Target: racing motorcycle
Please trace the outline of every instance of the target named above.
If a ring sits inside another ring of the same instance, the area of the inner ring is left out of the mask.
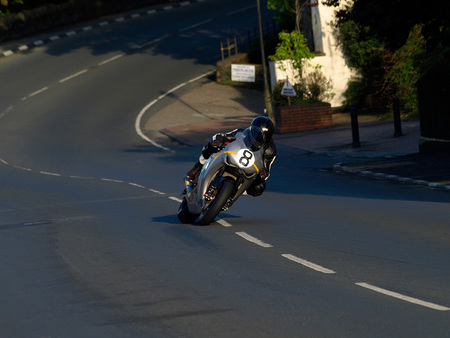
[[[218,152],[210,156],[203,166],[201,170],[192,182],[185,178],[185,189],[182,194],[183,198],[177,213],[179,220],[183,223],[198,223],[202,225],[209,225],[218,215],[222,211],[228,210],[232,205],[247,189],[257,177],[260,172],[263,168],[263,150],[252,151],[250,142],[248,137],[240,132],[236,134],[236,139]]]

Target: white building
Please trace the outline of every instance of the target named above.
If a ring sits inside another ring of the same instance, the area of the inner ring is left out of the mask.
[[[334,27],[330,24],[334,18],[334,14],[335,8],[326,6],[321,4],[311,7],[312,26],[314,41],[315,52],[323,52],[323,56],[315,56],[310,62],[313,66],[318,64],[322,66],[322,70],[325,76],[333,81],[333,91],[335,95],[331,102],[332,107],[339,107],[343,105],[343,94],[347,87],[347,83],[354,74],[347,66],[341,50],[337,45],[337,42],[334,31]],[[295,83],[294,76],[289,74],[289,66],[284,66],[288,71],[285,72],[271,62],[269,63],[272,91],[278,80],[285,80],[288,76],[290,83]],[[310,0],[311,3],[317,3],[317,0]]]

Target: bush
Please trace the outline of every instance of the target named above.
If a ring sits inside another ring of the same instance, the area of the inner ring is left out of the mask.
[[[367,88],[366,84],[361,80],[350,80],[347,85],[347,88],[343,95],[345,99],[344,104],[348,106],[352,106],[359,107],[363,105],[366,96]]]
[[[333,86],[332,81],[326,78],[320,68],[315,68],[314,70],[308,73],[303,79],[304,84],[305,88],[305,96],[308,101],[317,102],[325,102],[330,100],[336,95],[332,92]]]
[[[384,85],[384,90],[389,94],[399,98],[402,110],[405,114],[417,116],[419,111],[416,85],[421,75],[421,67],[426,53],[425,44],[425,40],[422,34],[422,25],[415,25],[411,31],[405,45],[394,52],[392,56],[388,59],[387,68]]]
[[[300,82],[293,85],[297,95],[289,98],[281,95],[282,89],[284,85],[285,81],[278,81],[272,94],[274,102],[276,106],[283,106],[303,104],[322,102],[330,100],[334,97],[332,81],[326,78],[320,69],[321,68],[316,68],[304,76]]]

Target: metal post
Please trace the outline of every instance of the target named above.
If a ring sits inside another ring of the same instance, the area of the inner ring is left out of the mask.
[[[403,136],[401,125],[400,108],[399,100],[398,97],[394,97],[393,100],[393,108],[394,126],[395,130],[394,137],[398,137]]]
[[[264,47],[264,43],[262,27],[261,13],[260,0],[257,0],[257,6],[260,36],[261,54],[262,61],[262,65],[264,80],[264,88],[265,110],[268,117],[274,122],[274,116],[272,104],[267,71],[265,55]]]
[[[358,148],[361,146],[360,142],[359,131],[358,116],[356,107],[352,106],[353,107],[350,107],[351,120],[352,134],[352,147],[354,148]]]

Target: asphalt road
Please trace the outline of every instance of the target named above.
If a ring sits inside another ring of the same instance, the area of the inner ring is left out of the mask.
[[[333,172],[334,159],[281,146],[266,193],[258,198],[242,198],[215,223],[207,227],[180,225],[176,216],[183,175],[197,157],[200,150],[167,142],[168,151],[151,145],[136,134],[135,121],[143,107],[177,85],[214,69],[220,39],[256,26],[256,7],[253,2],[208,0],[98,27],[0,60],[0,176],[0,337],[201,337],[420,336],[447,337],[450,330],[450,198],[447,192],[366,179]]]

